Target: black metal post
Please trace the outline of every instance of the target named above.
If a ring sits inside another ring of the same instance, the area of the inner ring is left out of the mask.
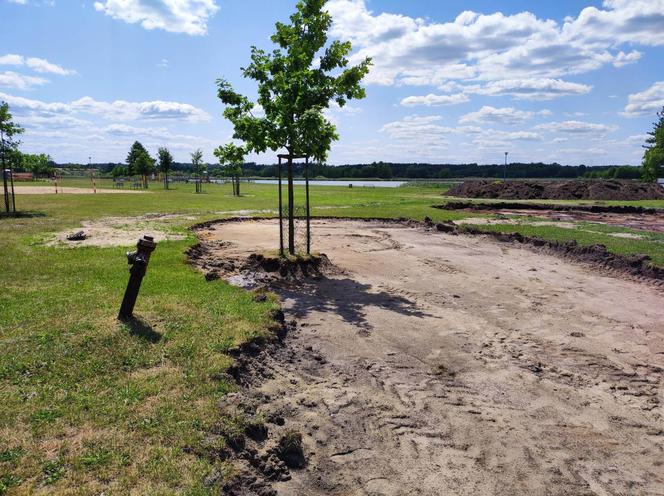
[[[8,214],[10,211],[9,196],[9,192],[7,178],[7,169],[5,169],[4,164],[4,159],[3,162],[2,170],[3,182],[3,187],[4,197],[5,209]]]
[[[309,160],[308,155],[305,159],[305,178],[306,200],[306,227],[307,249],[307,255],[310,255],[311,251],[311,243],[310,220],[310,210],[309,187],[309,172],[308,168],[309,164]]]
[[[293,174],[293,155],[289,152],[288,159],[288,225],[289,229],[288,236],[288,247],[290,255],[295,255],[295,234],[294,211],[294,197]]]
[[[145,276],[151,253],[155,250],[156,246],[153,237],[145,235],[137,241],[137,252],[127,252],[128,263],[131,265],[130,272],[130,276],[118,316],[119,320],[130,320],[133,316],[133,311],[143,278]]]
[[[16,213],[15,199],[15,195],[13,177],[13,168],[10,163],[9,170],[11,187],[11,191],[12,207],[14,213]]]
[[[283,216],[282,193],[282,160],[279,156],[278,175],[278,184],[279,218],[279,224],[280,246],[280,256],[283,257],[284,255],[284,248],[283,225]]]

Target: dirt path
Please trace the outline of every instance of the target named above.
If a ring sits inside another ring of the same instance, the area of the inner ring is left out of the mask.
[[[650,286],[596,274],[592,270],[522,248],[497,243],[482,237],[450,236],[387,222],[314,221],[314,245],[344,273],[294,286],[283,282],[275,288],[283,299],[286,316],[298,320],[297,329],[287,341],[287,349],[264,364],[272,378],[260,385],[264,412],[284,416],[286,426],[301,430],[309,466],[273,486],[280,495],[309,495],[574,494],[664,494],[664,293]],[[242,258],[255,251],[273,249],[278,227],[273,220],[222,224],[201,234],[203,241],[216,241],[218,258]]]
[[[15,187],[15,193],[20,194],[43,195],[56,194],[55,186],[19,186],[21,185]],[[66,187],[58,187],[57,194],[94,194],[92,188]],[[149,191],[116,189],[101,189],[97,189],[97,194],[142,194],[147,193]]]

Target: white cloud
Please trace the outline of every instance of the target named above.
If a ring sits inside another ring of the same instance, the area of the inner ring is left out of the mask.
[[[538,112],[526,111],[518,110],[512,107],[498,108],[490,106],[483,106],[480,110],[466,114],[460,117],[459,122],[462,123],[499,123],[513,125],[522,123],[532,118],[537,115],[548,115],[551,113],[545,110]]]
[[[425,147],[447,145],[447,138],[452,135],[459,136],[474,136],[473,145],[491,146],[518,141],[538,141],[542,139],[539,133],[532,131],[504,131],[492,129],[485,129],[475,126],[446,127],[438,123],[443,117],[434,115],[430,116],[413,115],[384,125],[381,130],[394,140],[406,141],[413,145]]]
[[[437,123],[443,119],[439,116],[422,116],[414,115],[403,118],[402,120],[388,123],[383,126],[380,131],[386,133],[390,138],[398,140],[408,140],[413,143],[418,143],[422,145],[437,144],[446,144],[444,137],[447,135],[454,132],[453,128],[442,126]]]
[[[590,134],[596,134],[603,135],[616,130],[617,126],[584,122],[572,120],[567,121],[553,122],[542,124],[535,126],[536,129],[562,133],[577,134],[581,134],[585,135]]]
[[[30,89],[33,87],[42,85],[48,83],[46,79],[39,77],[28,76],[16,73],[12,71],[6,71],[0,74],[0,86],[8,87],[23,90]]]
[[[654,115],[664,107],[664,81],[656,82],[647,89],[641,92],[629,95],[627,104],[622,115],[629,117],[633,117],[645,115]]]
[[[66,69],[45,59],[34,57],[27,57],[15,54],[8,54],[0,57],[0,65],[6,65],[25,66],[40,73],[47,73],[65,76],[75,74],[77,71]]]
[[[504,79],[506,73],[515,79],[555,79],[562,76],[592,71],[608,64],[619,66],[636,61],[642,55],[636,51],[626,53],[618,48],[622,45],[639,44],[653,46],[664,45],[664,0],[605,0],[602,10],[592,7],[584,9],[576,18],[569,18],[562,24],[550,19],[541,19],[529,12],[506,15],[499,12],[487,15],[467,11],[462,13],[452,22],[437,23],[418,18],[386,13],[375,14],[368,9],[364,0],[331,0],[327,5],[334,19],[332,34],[352,41],[356,50],[353,59],[372,56],[375,64],[369,76],[371,82],[379,84],[442,85],[448,80],[473,79],[488,81]]]
[[[401,104],[403,106],[409,107],[421,105],[426,106],[435,106],[454,105],[469,102],[469,97],[463,93],[458,94],[444,95],[429,94],[425,96],[410,96],[402,99]]]
[[[27,0],[8,0],[10,4],[11,3],[22,5],[26,5],[27,4]]]
[[[488,83],[484,86],[470,91],[480,94],[494,96],[511,96],[516,99],[525,100],[548,100],[562,96],[582,95],[590,92],[593,86],[582,84],[569,82],[558,79],[540,78],[526,78],[524,79],[513,79],[493,81]]]
[[[176,33],[183,33],[191,35],[207,35],[207,22],[219,9],[214,0],[105,0],[95,2],[94,6],[96,10],[114,18],[131,24],[138,23],[147,30],[158,29]]]
[[[51,103],[0,93],[0,99],[8,102],[13,109],[26,110],[41,114],[67,114],[78,113],[95,114],[112,121],[129,121],[141,119],[154,120],[177,120],[195,122],[207,121],[212,118],[203,110],[185,103],[162,101],[131,102],[120,100],[109,102],[99,101],[87,96],[68,103],[55,102]]]

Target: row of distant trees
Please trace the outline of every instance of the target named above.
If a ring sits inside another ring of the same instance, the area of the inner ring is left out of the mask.
[[[144,146],[139,141],[135,141],[130,148],[124,164],[114,165],[110,172],[114,178],[139,176],[144,189],[149,188],[149,178],[157,172],[162,174],[164,179],[164,188],[169,190],[169,178],[176,166],[171,152],[165,147],[159,147],[156,158],[152,157]],[[233,194],[240,196],[240,179],[243,174],[242,165],[244,161],[245,149],[232,143],[216,148],[214,154],[219,162],[219,166],[215,167],[215,171],[218,175],[232,178]],[[200,148],[190,154],[191,162],[183,168],[179,166],[179,170],[185,170],[194,174],[197,179],[201,179],[209,174],[209,165],[204,160],[203,152]],[[109,170],[101,168],[104,173]]]

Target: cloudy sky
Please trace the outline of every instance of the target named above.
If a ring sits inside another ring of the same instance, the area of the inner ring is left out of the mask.
[[[328,7],[334,18],[332,36],[353,41],[353,60],[371,56],[375,64],[367,81],[367,98],[342,109],[330,109],[329,116],[337,125],[342,139],[332,147],[329,162],[333,164],[379,161],[500,163],[506,150],[513,161],[540,161],[573,164],[640,163],[644,136],[664,102],[664,0],[452,1],[414,0],[329,0]],[[133,139],[141,140],[151,152],[165,145],[183,162],[195,148],[203,148],[207,161],[213,161],[212,148],[231,139],[232,128],[221,116],[223,108],[216,97],[215,79],[228,78],[238,90],[253,96],[255,85],[241,78],[240,68],[248,63],[250,45],[268,48],[275,20],[286,21],[296,0],[0,0],[0,100],[8,101],[17,120],[27,129],[22,141],[24,151],[49,153],[57,162],[123,161]],[[257,158],[260,162],[272,163],[273,153]]]

